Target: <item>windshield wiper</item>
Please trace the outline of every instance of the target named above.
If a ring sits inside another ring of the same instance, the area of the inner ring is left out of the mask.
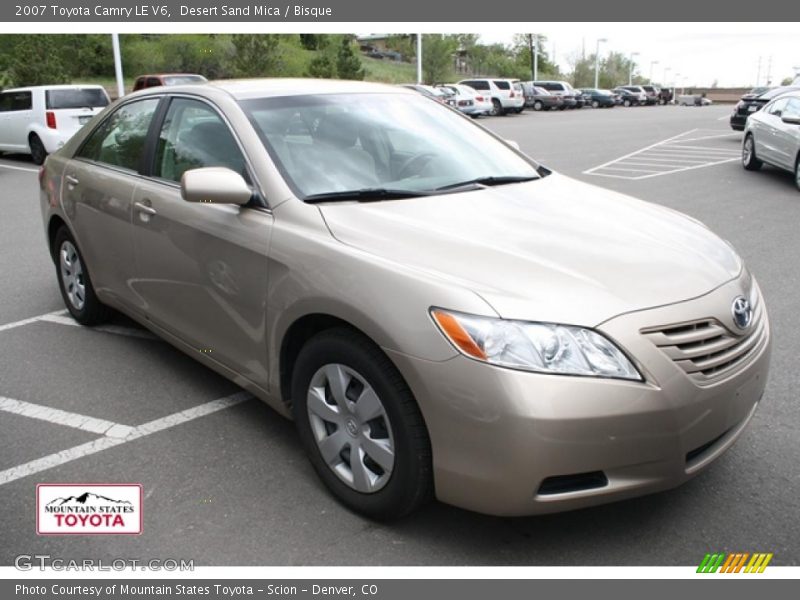
[[[338,201],[355,200],[363,202],[421,197],[430,195],[430,193],[399,189],[375,188],[364,188],[360,189],[321,193],[309,195],[304,198],[304,202],[311,203]]]
[[[474,186],[491,186],[530,181],[541,178],[539,176],[486,176],[450,184],[436,188],[436,191],[440,191],[463,187]]]

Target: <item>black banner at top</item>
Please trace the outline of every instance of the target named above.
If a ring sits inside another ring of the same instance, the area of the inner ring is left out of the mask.
[[[578,3],[507,0],[463,0],[456,2],[421,0],[310,0],[301,3],[287,0],[12,0],[0,5],[0,20],[5,23],[58,22],[249,22],[430,22],[434,23],[473,22],[548,22],[565,21],[666,22],[775,21],[776,17],[782,22],[800,20],[800,3],[783,0],[760,0],[755,5],[745,0],[670,0],[666,2],[647,2],[640,0],[610,0]]]

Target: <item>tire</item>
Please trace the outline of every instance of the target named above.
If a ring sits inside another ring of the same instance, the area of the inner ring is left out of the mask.
[[[626,100],[623,101],[623,106],[628,107],[629,107],[632,105],[631,101],[626,99]]]
[[[535,101],[533,105],[533,109],[536,111],[541,111],[544,107],[542,102],[538,100],[536,101]]]
[[[47,152],[41,139],[35,134],[31,134],[29,138],[29,146],[33,162],[37,165],[43,165],[47,156]]]
[[[795,163],[795,170],[794,174],[795,184],[798,190],[800,190],[800,155],[799,153]]]
[[[593,100],[591,104],[594,109],[599,108],[600,105],[598,101],[597,100]]]
[[[433,490],[430,442],[422,416],[410,390],[398,371],[378,346],[357,332],[344,328],[322,331],[308,341],[297,357],[292,378],[293,415],[300,437],[315,470],[326,486],[340,502],[352,510],[377,520],[393,520],[405,516],[433,497]],[[357,406],[369,398],[364,410],[369,412],[362,416]],[[353,450],[357,450],[358,468],[352,469]],[[343,381],[341,386],[331,385],[337,381]]]
[[[82,325],[89,326],[99,324],[107,320],[111,316],[112,310],[100,302],[97,298],[84,260],[71,234],[67,228],[62,226],[56,234],[53,247],[53,255],[59,287],[62,297],[67,308],[74,319]]]
[[[742,148],[742,163],[745,170],[752,171],[757,171],[763,166],[763,162],[757,158],[755,150],[754,138],[752,134],[748,133],[745,138]]]
[[[494,98],[492,101],[493,108],[491,114],[493,116],[505,116],[505,111],[502,105],[498,99]]]

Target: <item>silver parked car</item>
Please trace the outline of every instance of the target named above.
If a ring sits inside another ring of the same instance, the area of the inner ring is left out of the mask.
[[[748,170],[758,170],[765,162],[793,173],[796,186],[800,189],[800,92],[795,91],[779,96],[774,99],[761,110],[750,115],[746,122],[742,151],[742,160],[744,168]]]
[[[128,95],[102,113],[48,159],[41,175],[41,211],[58,281],[67,309],[77,321],[90,327],[107,317],[111,308],[122,311],[194,358],[239,384],[295,423],[315,470],[334,495],[347,506],[375,518],[398,518],[432,497],[472,510],[501,515],[523,515],[579,508],[675,487],[705,469],[735,442],[755,412],[767,382],[771,342],[767,312],[758,285],[733,249],[699,222],[682,214],[556,174],[462,115],[407,89],[360,82],[276,79],[158,88]]]

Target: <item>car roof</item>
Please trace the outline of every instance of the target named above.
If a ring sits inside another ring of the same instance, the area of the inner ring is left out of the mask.
[[[800,87],[796,86],[783,86],[768,90],[761,94],[759,98],[768,100],[774,98],[787,92],[800,91]]]
[[[414,93],[413,90],[389,85],[358,81],[349,81],[321,79],[263,78],[261,79],[226,80],[211,81],[210,85],[226,91],[237,99],[315,94],[364,93]],[[175,86],[175,90],[183,86]],[[194,90],[199,86],[191,86]]]
[[[415,84],[391,85],[359,81],[301,78],[261,78],[257,79],[241,79],[215,80],[205,83],[191,83],[169,86],[168,91],[163,87],[149,87],[126,95],[126,97],[143,97],[155,95],[188,93],[206,95],[222,91],[237,100],[243,100],[259,98],[354,93],[375,93],[416,95],[418,91],[402,86]]]
[[[103,86],[95,84],[58,84],[54,85],[49,85],[33,86],[19,87],[3,89],[2,92],[32,91],[37,90],[47,90],[70,89],[84,89],[88,88],[97,89],[105,89]]]

